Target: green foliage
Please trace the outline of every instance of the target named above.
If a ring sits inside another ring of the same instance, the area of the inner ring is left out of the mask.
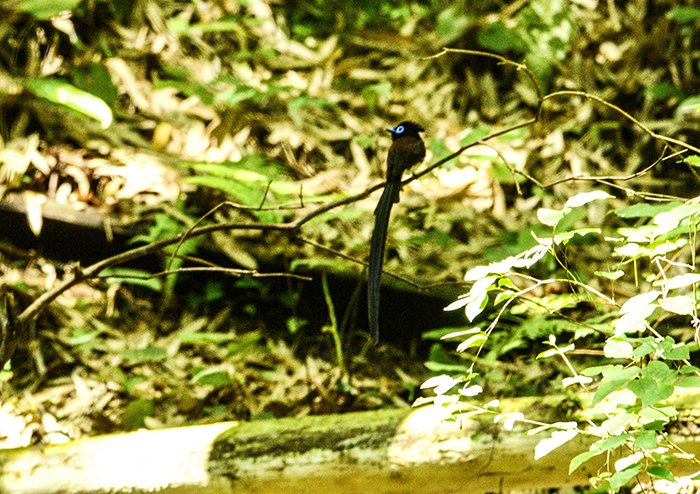
[[[574,23],[572,19],[570,2],[563,0],[532,0],[519,10],[513,22],[496,22],[488,25],[477,34],[477,40],[484,49],[498,53],[524,55],[526,64],[534,73],[543,89],[548,88],[556,67],[565,60],[569,53],[574,32]]]
[[[178,245],[165,247],[162,251],[169,256],[164,259],[164,268],[172,272],[166,276],[163,291],[166,305],[171,300],[178,277],[178,275],[175,271],[183,265],[184,261],[183,256],[193,254],[201,241],[200,237],[188,238]],[[177,219],[170,215],[165,213],[160,213],[155,216],[153,224],[149,228],[148,233],[143,235],[138,235],[130,239],[132,243],[144,242],[145,243],[153,243],[163,239],[170,238],[182,233],[183,229],[191,225],[184,225]],[[129,276],[131,284],[138,283],[138,277]],[[156,284],[148,283],[147,287],[153,289],[157,288]],[[106,273],[110,276],[110,271]]]
[[[122,353],[123,358],[140,362],[164,360],[167,356],[167,353],[165,349],[161,347],[145,347],[143,348],[133,348],[125,349]]]
[[[538,360],[561,358],[570,375],[562,379],[561,388],[579,388],[582,402],[598,420],[549,424],[551,435],[539,443],[534,454],[538,459],[581,434],[592,438],[590,448],[570,460],[571,473],[596,456],[614,454],[616,461],[590,480],[595,487],[616,493],[641,473],[653,478],[673,480],[673,459],[684,457],[667,438],[668,427],[679,413],[669,401],[684,389],[700,387],[700,370],[689,363],[691,352],[697,349],[699,323],[696,294],[700,277],[694,264],[695,240],[700,218],[700,206],[697,202],[656,204],[640,203],[614,211],[614,216],[624,221],[634,221],[634,225],[605,229],[582,224],[590,204],[613,198],[607,192],[593,191],[572,196],[561,209],[540,209],[536,217],[551,230],[548,237],[533,234],[536,244],[520,253],[467,272],[465,279],[474,282],[470,290],[449,306],[448,310],[464,309],[467,318],[478,326],[441,335],[442,340],[460,340],[456,352],[474,351],[477,357],[464,371],[442,359],[431,358],[430,368],[448,373],[425,384],[436,392],[435,402],[447,405],[470,399],[481,391],[476,363],[489,345],[502,354],[529,338],[543,338],[546,349],[538,355]],[[609,271],[597,273],[586,283],[574,274],[564,254],[567,245],[582,237],[595,241],[595,248],[609,253],[614,260]],[[554,259],[565,277],[541,279],[527,273],[547,259]],[[531,325],[524,324],[509,345],[493,346],[509,329],[504,320],[523,315]],[[582,345],[602,349],[602,358],[575,361],[571,353]],[[615,298],[614,285],[623,281],[633,284],[637,291],[621,304]],[[590,308],[573,320],[566,314],[584,300]],[[542,288],[555,285],[566,293],[547,294]],[[674,331],[664,330],[664,320],[678,325]],[[509,417],[511,421],[525,420],[524,412]],[[569,341],[562,346],[557,341],[565,336]],[[485,405],[481,411],[492,413]],[[607,287],[608,296],[599,287]]]
[[[375,0],[357,0],[350,2],[342,0],[302,0],[298,2],[283,3],[281,7],[285,12],[292,30],[292,34],[296,39],[303,40],[309,37],[324,37],[357,29],[367,29],[376,28],[385,29],[389,26],[397,29],[418,15],[427,11],[427,7],[418,2],[412,3],[396,0],[387,0],[379,2]]]
[[[104,129],[110,126],[112,121],[112,112],[108,105],[100,98],[92,94],[82,90],[62,80],[53,78],[39,78],[37,79],[28,79],[25,83],[26,87],[37,96],[44,98],[51,102],[90,117],[98,121]]]
[[[106,103],[111,106],[116,103],[118,96],[118,91],[108,71],[104,65],[92,62],[83,65],[74,67],[71,72],[73,82],[78,89],[88,92],[103,100]]]
[[[126,406],[122,414],[122,424],[125,429],[137,429],[143,427],[146,417],[154,415],[155,405],[152,399],[141,398],[132,401]]]
[[[261,221],[268,222],[280,222],[283,218],[282,212],[275,210],[265,209],[280,202],[291,203],[298,201],[302,191],[298,183],[290,179],[282,172],[282,168],[273,161],[263,156],[257,155],[249,155],[236,162],[208,163],[192,163],[185,165],[197,174],[184,178],[182,182],[223,192],[228,198],[246,207],[251,214]],[[304,196],[305,200],[321,200],[324,196]]]
[[[160,279],[151,277],[150,273],[144,270],[121,267],[113,267],[105,269],[101,272],[101,276],[106,277],[107,284],[127,284],[144,287],[155,292],[160,292],[162,289],[162,283]]]
[[[50,1],[44,0],[22,0],[19,4],[19,9],[30,14],[38,20],[47,20],[60,14],[65,11],[69,11],[74,9],[79,5],[82,0],[54,0]]]

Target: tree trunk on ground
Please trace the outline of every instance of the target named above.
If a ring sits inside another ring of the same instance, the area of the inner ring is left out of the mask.
[[[592,438],[581,435],[538,461],[534,460],[534,446],[550,433],[526,435],[521,428],[506,432],[502,425],[493,425],[493,415],[449,419],[444,408],[428,406],[410,410],[400,409],[240,423],[227,423],[113,435],[80,440],[68,444],[0,451],[0,491],[7,494],[100,493],[114,492],[223,493],[358,493],[480,493],[586,484],[605,459],[604,455],[585,464],[570,477],[567,472],[570,459],[588,448]],[[528,419],[549,422],[567,420],[563,397],[512,399],[502,403],[501,410],[525,410]],[[700,453],[700,444],[692,435],[673,437],[679,446],[691,453]],[[689,462],[671,466],[677,474],[689,473],[698,467]]]

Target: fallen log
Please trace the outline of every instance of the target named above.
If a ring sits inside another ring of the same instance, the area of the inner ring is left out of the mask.
[[[570,458],[585,450],[593,439],[580,435],[538,461],[534,459],[534,447],[546,434],[527,435],[522,428],[507,431],[489,415],[450,418],[446,409],[438,406],[428,406],[416,409],[399,409],[239,423],[225,423],[111,435],[79,440],[65,444],[0,451],[0,491],[7,494],[100,493],[114,492],[219,493],[358,493],[459,493],[500,492],[538,488],[585,485],[604,459],[604,455],[585,464],[570,476],[567,471]],[[509,410],[528,410],[528,418],[549,422],[561,419],[565,409],[563,397],[510,399],[506,406]],[[690,453],[700,453],[700,445],[692,435],[674,438],[678,445]],[[688,473],[698,467],[689,463],[674,465],[674,472]]]

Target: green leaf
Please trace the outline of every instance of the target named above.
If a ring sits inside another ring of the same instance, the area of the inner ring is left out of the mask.
[[[678,415],[677,409],[671,406],[660,406],[655,406],[643,407],[638,413],[639,420],[643,423],[650,423],[660,421],[666,424],[670,421],[670,419]]]
[[[678,370],[679,374],[685,374],[698,373],[700,372],[700,368],[697,367],[693,365],[685,364],[687,365],[684,365]]]
[[[697,217],[700,213],[700,204],[694,203],[682,204],[668,211],[659,213],[654,217],[653,222],[654,224],[659,226],[660,228],[659,234],[669,232],[687,221],[691,217]],[[700,104],[700,96],[697,103]]]
[[[638,434],[635,440],[635,445],[642,449],[649,450],[653,450],[658,446],[657,435],[656,431],[650,430],[641,430]]]
[[[218,387],[224,386],[231,383],[231,377],[227,371],[216,368],[209,368],[198,371],[192,378],[192,382],[194,383],[206,385],[212,385]]]
[[[70,336],[64,340],[66,344],[75,346],[79,345],[83,345],[94,340],[104,331],[99,329],[90,331],[80,328],[75,328]]]
[[[642,377],[648,377],[661,382],[669,382],[676,378],[677,372],[669,367],[666,363],[660,360],[654,360],[641,370]]]
[[[553,431],[550,437],[542,439],[535,447],[535,453],[534,457],[537,461],[554,450],[565,444],[573,439],[577,436],[579,431],[576,429],[568,429],[564,430],[557,430]]]
[[[597,276],[607,279],[612,280],[616,280],[623,276],[625,274],[624,271],[620,270],[615,270],[617,271],[596,271],[593,273]]]
[[[650,218],[659,213],[668,211],[682,204],[681,202],[672,202],[670,203],[654,204],[640,203],[613,211],[615,215],[621,218]]]
[[[664,283],[666,290],[673,290],[696,284],[700,282],[700,274],[696,273],[686,273],[674,276],[669,279]]]
[[[465,307],[465,313],[469,319],[471,321],[482,312],[488,302],[488,293],[496,281],[498,277],[487,277],[475,282],[469,292],[444,308],[445,312],[459,309]]]
[[[647,474],[652,477],[659,478],[672,482],[675,482],[675,478],[672,472],[668,468],[661,466],[650,466],[646,471]]]
[[[566,201],[564,208],[574,208],[582,206],[587,204],[593,201],[614,198],[614,197],[606,192],[599,190],[592,191],[579,193],[573,196]]]
[[[521,51],[524,47],[522,40],[510,29],[503,23],[499,21],[486,26],[486,29],[482,30],[477,33],[477,42],[484,48],[490,51],[501,53],[514,49]]]
[[[19,9],[30,14],[38,20],[47,20],[60,14],[66,11],[71,11],[80,4],[81,0],[22,0],[19,4]]]
[[[537,209],[537,215],[538,221],[547,226],[554,227],[566,214],[569,210],[558,210],[543,208]]]
[[[476,142],[486,136],[490,133],[490,128],[478,127],[469,132],[460,142],[460,146],[465,146]]]
[[[652,291],[642,293],[629,298],[621,307],[619,313],[622,314],[635,314],[642,318],[648,317],[656,307],[655,302],[662,292],[655,290],[650,290]]]
[[[335,106],[335,103],[326,99],[306,95],[302,95],[292,99],[288,104],[289,111],[293,113],[308,108],[331,108]]]
[[[640,378],[628,384],[628,388],[641,399],[643,407],[648,407],[670,397],[673,393],[674,388],[673,383],[677,373],[668,368],[666,364],[660,361],[652,361],[646,368],[642,369]]]
[[[603,365],[601,366],[593,366],[582,369],[581,374],[589,377],[593,377],[600,374],[604,375],[608,372],[615,372],[623,367],[619,365]]]
[[[576,470],[584,463],[598,454],[598,452],[588,451],[579,454],[573,458],[570,462],[568,472],[570,476],[575,470]]]
[[[630,434],[625,433],[613,436],[599,440],[593,443],[590,449],[594,449],[598,453],[606,452],[617,448],[623,445],[633,437]]]
[[[488,340],[487,335],[483,333],[479,333],[471,336],[458,345],[456,349],[457,352],[461,352],[465,351],[470,348],[475,347],[481,346]]]
[[[660,345],[661,349],[661,354],[665,359],[673,361],[674,360],[685,360],[690,358],[690,348],[684,343],[676,344],[674,340],[670,336],[666,336]]]
[[[564,231],[553,236],[553,242],[558,245],[561,244],[565,244],[573,238],[579,236],[577,237],[582,237],[586,236],[590,234],[601,234],[601,228],[594,228],[582,228],[571,230]],[[561,223],[557,227],[557,231],[562,227]]]
[[[442,362],[432,361],[427,361],[425,364],[426,368],[435,373],[444,372],[457,373],[466,375],[469,371],[469,365],[450,364]]]
[[[447,7],[438,14],[436,21],[436,30],[441,44],[445,45],[450,43],[462,36],[469,26],[470,22],[468,17],[461,13],[459,5],[455,4]]]
[[[693,315],[695,310],[695,301],[689,296],[684,295],[682,296],[676,296],[663,298],[659,299],[658,303],[661,308],[672,313],[682,315]]]
[[[112,122],[112,112],[108,105],[101,99],[92,94],[82,90],[62,80],[53,78],[41,78],[37,79],[28,79],[25,83],[28,89],[37,96],[48,100],[56,104],[61,105],[90,117],[98,121],[103,129],[108,128]]]
[[[618,364],[614,366],[610,366],[603,370],[603,377],[595,394],[592,401],[592,405],[598,403],[612,392],[625,388],[639,373],[641,369],[635,366],[624,368]]]
[[[685,388],[700,388],[700,376],[683,376],[679,381],[675,383],[675,386]]]
[[[114,105],[118,98],[118,91],[112,80],[109,72],[105,66],[94,62],[90,62],[81,66],[77,66],[71,70],[72,80],[77,87],[98,97],[110,105]]]
[[[215,176],[193,176],[183,179],[184,183],[206,187],[221,191],[244,205],[251,207],[258,206],[262,204],[265,188],[261,186],[259,187],[252,187],[239,181]],[[260,220],[270,222],[277,222],[281,220],[281,216],[274,211],[252,210],[251,213],[258,217]]]
[[[629,467],[612,475],[608,480],[608,482],[612,491],[616,491],[620,489],[626,485],[638,474],[642,467],[641,463],[636,463]]]
[[[628,359],[634,357],[634,347],[626,339],[614,338],[610,338],[605,342],[604,349],[604,354],[606,358],[613,359]]]
[[[654,84],[646,88],[645,92],[649,97],[660,100],[663,100],[671,98],[675,98],[682,99],[685,95],[682,90],[681,90],[673,84],[668,82],[662,82],[660,83]]]
[[[677,7],[670,10],[666,13],[666,17],[679,23],[684,24],[688,23],[692,23],[699,19],[700,19],[700,9],[694,7],[686,6],[680,6],[682,7]]]
[[[162,281],[158,278],[150,278],[151,273],[147,271],[138,269],[121,267],[111,267],[100,272],[100,276],[105,278],[106,284],[129,284],[135,286],[141,286],[149,289],[155,292],[161,292],[162,288]]]
[[[539,244],[517,255],[509,257],[500,261],[491,263],[487,266],[478,266],[469,270],[465,275],[465,281],[473,281],[477,282],[487,277],[494,277],[488,275],[500,275],[509,273],[514,268],[529,268],[545,256],[549,251],[547,245]]]
[[[146,348],[134,349],[125,349],[122,353],[123,359],[142,361],[154,361],[166,359],[167,354],[165,349],[161,347],[144,347]]]
[[[124,427],[131,430],[143,427],[145,417],[152,416],[155,410],[154,400],[142,398],[144,399],[137,399],[129,403],[125,408],[122,414],[121,420]]]
[[[219,344],[237,340],[240,337],[234,333],[201,332],[194,331],[196,332],[187,332],[178,334],[178,338],[181,342],[196,345]]]

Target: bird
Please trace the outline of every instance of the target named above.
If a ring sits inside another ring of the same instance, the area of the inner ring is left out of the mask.
[[[386,161],[387,166],[385,187],[374,212],[375,222],[371,238],[368,275],[367,300],[369,331],[375,346],[379,340],[379,309],[381,276],[383,264],[389,217],[393,204],[399,201],[402,175],[404,171],[422,162],[427,151],[419,133],[426,131],[419,123],[411,121],[403,121],[397,125],[386,129],[392,136],[392,144],[389,149]]]

